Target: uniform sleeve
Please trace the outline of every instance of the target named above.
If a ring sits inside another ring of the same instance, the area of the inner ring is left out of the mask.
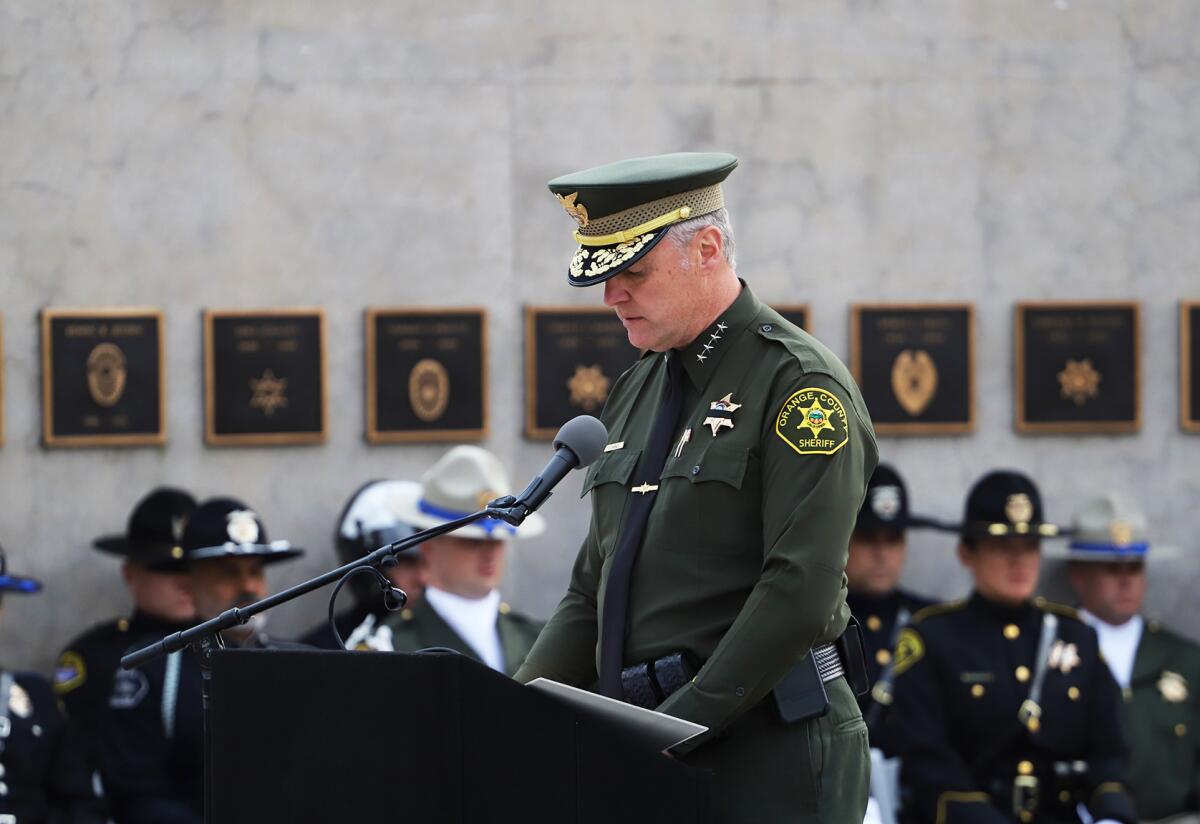
[[[1138,819],[1133,801],[1127,787],[1129,760],[1129,750],[1123,738],[1120,714],[1122,701],[1119,687],[1100,655],[1095,633],[1089,628],[1095,648],[1089,658],[1097,663],[1093,668],[1090,696],[1087,751],[1089,764],[1086,803],[1089,812],[1095,820],[1108,819],[1134,824]]]
[[[597,601],[602,562],[594,522],[576,558],[567,592],[539,635],[523,664],[514,675],[515,680],[524,683],[543,677],[581,688],[589,688],[597,681],[596,662],[596,647],[598,639],[597,614]]]
[[[848,618],[844,572],[849,538],[865,491],[865,484],[877,461],[877,451],[869,422],[860,418],[851,404],[851,394],[829,376],[797,374],[779,386],[761,435],[763,536],[761,576],[731,626],[692,682],[671,695],[658,710],[707,726],[711,730],[676,749],[687,753],[730,725],[739,716],[763,699],[817,640],[838,634]]]
[[[62,817],[54,819],[77,824],[103,824],[106,819],[106,810],[97,790],[94,767],[89,760],[87,749],[76,727],[66,720],[60,704],[49,689],[40,681],[36,684],[24,683],[35,697],[35,705],[53,708],[45,725],[51,741],[50,761],[45,780],[46,796],[50,807]]]
[[[951,745],[948,718],[945,711],[951,700],[942,688],[938,660],[927,649],[919,628],[910,626],[901,631],[894,657],[893,702],[887,723],[901,760],[901,793],[907,815],[912,820],[942,824],[1009,824],[1012,818],[995,807],[987,793],[976,784],[968,768]]]

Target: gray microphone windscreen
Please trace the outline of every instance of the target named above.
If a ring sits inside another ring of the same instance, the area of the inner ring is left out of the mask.
[[[591,464],[602,452],[608,440],[608,433],[606,428],[596,417],[581,415],[572,419],[561,427],[555,437],[553,447],[557,450],[563,447],[570,449],[579,459],[579,467],[585,467]]]

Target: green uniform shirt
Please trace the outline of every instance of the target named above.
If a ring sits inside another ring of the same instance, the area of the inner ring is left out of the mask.
[[[477,661],[482,661],[478,652],[468,644],[426,600],[422,599],[413,606],[385,619],[383,624],[392,630],[392,647],[394,651],[410,653],[433,647],[443,647],[455,650]],[[539,623],[511,610],[508,605],[501,603],[496,625],[504,657],[505,673],[511,676],[523,663],[541,628]]]
[[[721,731],[765,697],[811,645],[836,639],[847,625],[845,566],[848,540],[878,453],[864,401],[845,366],[825,347],[765,305],[744,284],[740,296],[693,344],[671,355],[682,357],[689,381],[681,422],[660,477],[641,478],[634,475],[666,388],[667,370],[663,354],[648,353],[616,382],[602,416],[609,433],[609,448],[589,469],[582,491],[591,493],[592,520],[574,567],[568,590],[516,677],[523,682],[542,676],[586,688],[597,682],[604,591],[628,502],[646,483],[660,487],[633,572],[629,600],[625,667],[684,649],[703,663],[697,678],[663,702],[659,710]],[[705,421],[728,418],[733,426]],[[725,411],[711,408],[726,398]]]

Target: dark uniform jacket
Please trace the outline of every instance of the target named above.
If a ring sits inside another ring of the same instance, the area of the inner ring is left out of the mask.
[[[1095,820],[1137,821],[1126,786],[1128,757],[1120,732],[1120,692],[1100,654],[1095,631],[1078,619],[1074,610],[1037,599],[1018,608],[1003,607],[974,594],[967,600],[931,607],[916,614],[912,626],[901,632],[895,658],[894,703],[885,723],[900,748],[902,794],[908,821],[938,824],[1024,822],[1077,822],[1076,804],[1083,803]],[[1050,649],[1040,704],[1042,713],[1035,729],[1021,723],[1018,714],[1033,681],[1045,613],[1057,615],[1056,645]],[[1034,814],[1019,817],[1014,810],[1014,787],[1019,777],[1023,798],[1036,778],[1038,803]]]
[[[872,746],[892,755],[894,747],[887,739],[882,720],[891,701],[890,684],[875,689],[880,677],[890,666],[899,630],[910,622],[916,613],[935,602],[899,588],[883,596],[870,596],[850,591],[846,600],[862,631],[869,678],[872,690],[858,697],[860,708],[868,724]]]
[[[0,712],[5,719],[0,725],[0,730],[7,726],[9,732],[0,739],[0,820],[22,824],[39,824],[50,820],[71,822],[75,824],[100,824],[105,821],[104,807],[97,795],[92,766],[86,756],[86,749],[72,727],[67,724],[50,684],[41,676],[25,673],[14,673],[7,708]]]
[[[1186,812],[1200,812],[1200,647],[1148,620],[1136,653],[1131,681],[1124,707],[1124,728],[1132,748],[1132,766],[1130,784],[1141,819],[1151,820]]]
[[[864,402],[846,367],[824,346],[766,306],[745,285],[736,301],[693,343],[676,352],[687,374],[682,416],[663,470],[653,478],[634,477],[667,387],[667,363],[662,354],[649,353],[616,381],[601,418],[609,431],[609,448],[590,466],[581,490],[591,498],[592,518],[565,595],[516,678],[524,683],[541,676],[588,689],[597,683],[606,588],[627,504],[647,484],[659,486],[631,576],[623,663],[626,667],[683,651],[702,664],[696,677],[660,704],[660,711],[707,726],[710,731],[675,749],[691,763],[717,770],[724,790],[716,805],[749,820],[768,821],[814,813],[800,808],[819,794],[820,783],[838,781],[810,762],[809,753],[823,754],[825,771],[844,770],[841,783],[849,789],[865,768],[866,732],[853,697],[843,678],[829,684],[834,709],[816,724],[781,725],[766,699],[785,674],[815,645],[837,639],[847,626],[845,565],[849,538],[879,453]],[[732,427],[704,422],[729,412],[713,408],[727,396],[734,405]]]
[[[370,605],[356,602],[353,606],[334,615],[334,622],[344,644],[359,626],[370,616],[374,616],[377,622],[381,622],[392,614],[382,604]],[[319,649],[335,650],[340,649],[331,631],[327,620],[322,620],[319,624],[311,629],[299,639],[301,643]]]
[[[431,604],[423,599],[413,607],[394,614],[383,623],[393,631],[393,649],[398,652],[413,652],[434,647],[442,647],[454,650],[482,662],[478,652],[459,636]],[[501,603],[497,619],[497,628],[505,661],[505,673],[511,676],[523,664],[543,625],[514,611],[506,604]]]

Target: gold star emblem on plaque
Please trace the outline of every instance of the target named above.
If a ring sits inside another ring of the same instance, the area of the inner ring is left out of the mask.
[[[801,407],[802,421],[797,425],[797,429],[808,428],[811,433],[811,437],[816,438],[824,429],[834,430],[833,426],[829,420],[829,410],[822,408],[818,399],[814,399],[813,404],[807,408]]]
[[[250,403],[250,407],[261,409],[269,418],[275,410],[288,405],[286,390],[288,382],[287,378],[277,378],[269,367],[259,379],[249,379],[249,384],[253,394]]]
[[[1188,685],[1186,679],[1181,675],[1172,671],[1163,670],[1159,680],[1157,686],[1164,700],[1170,703],[1181,703],[1187,700],[1189,693]]]
[[[578,196],[578,192],[574,192],[565,196],[556,193],[556,196],[566,211],[578,224],[581,228],[586,226],[589,222],[587,208],[582,204],[577,204],[576,200]]]
[[[1060,384],[1062,397],[1072,400],[1077,406],[1081,406],[1088,400],[1097,396],[1102,376],[1093,366],[1090,360],[1085,358],[1079,361],[1068,359],[1064,369],[1056,375]]]
[[[582,407],[585,411],[590,412],[603,405],[607,398],[611,381],[604,374],[599,365],[588,366],[577,365],[573,376],[566,382],[570,393],[570,403]]]
[[[721,428],[733,428],[734,424],[731,415],[743,405],[732,402],[732,393],[727,393],[724,397],[717,401],[710,403],[710,411],[731,413],[729,417],[719,415],[706,417],[702,424],[711,428],[714,438]]]

